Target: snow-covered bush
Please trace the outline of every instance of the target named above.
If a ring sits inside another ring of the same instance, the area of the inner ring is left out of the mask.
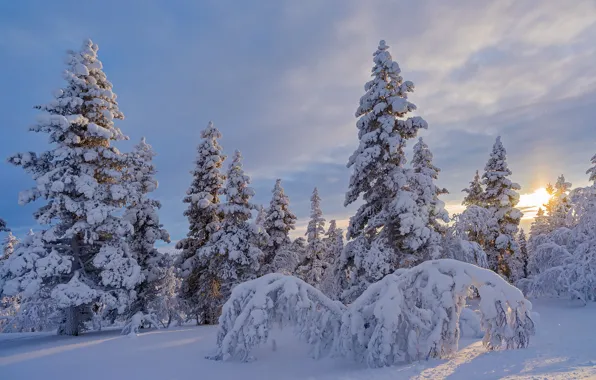
[[[530,315],[532,306],[522,293],[494,272],[470,264],[448,259],[425,262],[410,269],[400,269],[371,285],[348,307],[331,300],[317,290],[297,278],[276,274],[272,274],[238,285],[224,306],[220,322],[217,353],[211,358],[222,360],[233,358],[248,360],[252,348],[267,341],[271,327],[276,323],[293,325],[298,333],[310,343],[315,357],[331,352],[376,367],[437,357],[447,357],[457,351],[460,334],[460,317],[471,286],[476,287],[480,296],[480,323],[484,334],[483,345],[490,350],[528,347],[530,336],[534,335],[534,324]]]
[[[317,358],[332,350],[339,332],[341,316],[345,308],[341,303],[331,300],[316,288],[295,277],[274,273],[240,284],[233,289],[231,296],[223,307],[217,341],[218,346],[217,351],[211,358],[218,360],[237,358],[246,361],[251,359],[250,354],[251,349],[267,341],[270,331],[274,324],[289,324],[295,327],[297,334],[312,346],[312,355]]]

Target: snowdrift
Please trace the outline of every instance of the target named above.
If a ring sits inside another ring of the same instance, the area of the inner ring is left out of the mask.
[[[483,344],[489,350],[523,348],[528,346],[531,337],[536,332],[530,315],[532,306],[524,297],[520,290],[509,284],[494,272],[470,264],[449,259],[428,261],[410,269],[401,269],[373,284],[357,299],[347,307],[337,301],[333,301],[318,290],[297,278],[280,274],[270,274],[238,285],[224,306],[220,319],[216,353],[209,357],[216,360],[239,359],[245,361],[253,360],[250,354],[252,348],[267,341],[271,329],[275,324],[294,327],[296,333],[310,345],[313,357],[317,358],[326,355],[340,356],[366,363],[373,368],[431,358],[446,358],[457,352],[460,333],[460,317],[471,286],[476,287],[481,298],[480,303],[481,328],[484,333]]]

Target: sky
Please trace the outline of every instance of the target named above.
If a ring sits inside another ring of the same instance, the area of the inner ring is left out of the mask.
[[[211,119],[224,135],[221,143],[230,157],[236,148],[243,152],[246,172],[252,177],[256,203],[268,204],[275,179],[280,177],[299,221],[295,235],[303,233],[308,218],[310,193],[315,186],[319,187],[324,215],[344,226],[355,207],[342,206],[350,173],[345,164],[358,143],[355,112],[372,68],[372,55],[381,39],[386,40],[404,78],[414,82],[417,90],[409,97],[430,127],[421,133],[434,155],[436,165],[442,169],[438,183],[451,192],[442,198],[451,212],[461,211],[462,192],[477,170],[483,170],[496,136],[501,135],[514,181],[521,185],[526,228],[536,208],[530,194],[563,174],[575,187],[589,184],[585,172],[596,149],[596,2],[579,0],[559,1],[546,0],[454,1],[317,0],[244,2],[221,0],[187,1],[103,1],[88,5],[70,0],[41,1],[0,1],[0,153],[5,157],[17,152],[47,150],[47,136],[26,131],[38,113],[32,106],[50,101],[52,91],[61,87],[66,50],[79,48],[86,37],[99,44],[99,54],[126,118],[117,125],[132,139],[117,146],[125,152],[144,135],[158,154],[155,159],[160,187],[153,195],[162,202],[161,219],[175,241],[185,236],[187,227],[182,199],[191,180],[190,173],[201,131]],[[36,227],[32,214],[37,205],[18,206],[17,194],[33,185],[31,178],[20,169],[3,162],[0,166],[0,214],[18,235]]]

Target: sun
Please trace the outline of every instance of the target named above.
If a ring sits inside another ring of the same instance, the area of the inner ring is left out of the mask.
[[[541,207],[548,202],[551,196],[546,190],[545,188],[537,188],[534,192],[527,194],[521,194],[519,202],[517,207],[526,208],[537,208]]]

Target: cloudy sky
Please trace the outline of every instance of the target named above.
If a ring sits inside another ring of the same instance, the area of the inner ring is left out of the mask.
[[[275,178],[281,177],[302,228],[307,221],[310,193],[315,185],[320,189],[325,217],[346,220],[354,210],[342,206],[350,172],[344,166],[358,142],[354,114],[372,65],[372,55],[381,39],[385,39],[406,80],[414,81],[417,91],[410,97],[430,126],[423,134],[442,170],[440,183],[452,192],[444,198],[451,211],[458,211],[463,189],[476,171],[483,168],[496,135],[502,135],[514,181],[521,183],[523,194],[530,194],[562,174],[577,187],[588,184],[585,173],[596,147],[596,2],[579,0],[421,1],[302,0],[298,1],[103,1],[84,6],[81,1],[23,1],[0,1],[0,151],[4,157],[17,151],[45,149],[46,137],[26,132],[36,115],[33,105],[49,101],[53,90],[62,86],[65,50],[79,48],[83,38],[92,38],[100,47],[100,55],[126,117],[119,125],[132,139],[118,147],[126,151],[143,136],[155,147],[160,188],[154,195],[162,201],[161,219],[175,240],[187,233],[181,200],[191,180],[189,173],[201,131],[211,119],[224,135],[222,143],[228,155],[240,148],[257,194],[255,201],[267,204]],[[17,205],[17,193],[33,184],[30,178],[19,169],[3,163],[0,167],[0,213],[19,235],[35,225],[31,214],[36,207]],[[531,196],[522,196],[525,206],[532,206]]]

